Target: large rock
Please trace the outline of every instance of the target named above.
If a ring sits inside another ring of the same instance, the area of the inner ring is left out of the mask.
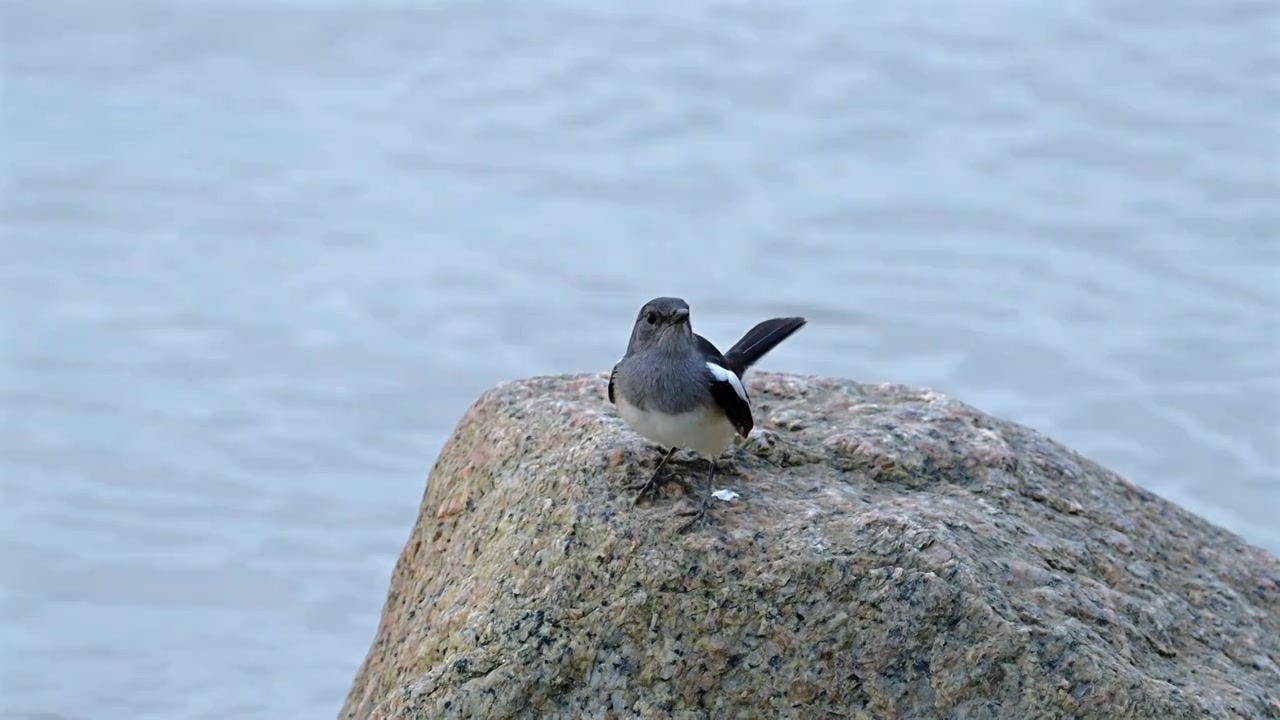
[[[1280,564],[1273,556],[1132,484],[1032,430],[994,418],[934,392],[829,379],[752,373],[757,430],[722,459],[720,483],[741,497],[712,505],[710,522],[681,535],[679,484],[638,507],[623,488],[650,473],[658,453],[624,426],[604,397],[604,375],[532,379],[503,385],[484,394],[464,416],[432,472],[416,524],[395,569],[380,626],[341,713],[342,718],[672,717],[1039,718],[1271,718],[1280,716]],[[702,480],[707,461],[678,454],[673,467],[694,482]]]

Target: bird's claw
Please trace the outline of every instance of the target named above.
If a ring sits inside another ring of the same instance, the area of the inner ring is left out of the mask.
[[[638,483],[627,486],[623,489],[630,491],[638,491],[633,501],[634,504],[639,504],[640,500],[648,495],[656,496],[660,482],[656,474],[644,483]],[[664,482],[672,482],[683,488],[686,494],[690,494],[691,491],[688,483],[683,479],[677,476],[668,477]]]
[[[656,475],[645,482],[627,486],[623,489],[630,491],[639,490],[633,500],[633,504],[639,504],[641,499],[648,495],[656,493],[657,484]]]
[[[681,511],[675,514],[685,517],[691,518],[681,526],[676,533],[683,533],[687,531],[700,521],[707,518],[707,513],[708,503],[700,502],[696,509]]]

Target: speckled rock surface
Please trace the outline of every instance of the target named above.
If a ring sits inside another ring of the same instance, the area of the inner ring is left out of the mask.
[[[1280,561],[1257,547],[1135,486],[1034,431],[989,416],[939,394],[909,388],[756,372],[749,377],[758,425],[751,438],[725,453],[719,483],[742,496],[712,505],[712,520],[682,535],[674,512],[689,502],[673,482],[655,500],[635,506],[624,486],[647,478],[659,453],[627,429],[605,399],[605,375],[540,378],[504,384],[484,394],[464,416],[432,472],[416,523],[394,571],[380,627],[341,712],[341,718],[851,717],[856,718],[1280,718]],[[700,482],[707,462],[682,452],[672,460],[676,473]]]

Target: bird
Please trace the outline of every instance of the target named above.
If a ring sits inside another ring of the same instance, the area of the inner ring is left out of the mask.
[[[707,516],[718,459],[737,436],[747,438],[754,425],[750,398],[743,378],[748,369],[807,323],[804,317],[778,317],[759,322],[723,355],[711,341],[693,331],[688,303],[683,298],[661,296],[646,302],[637,313],[624,356],[613,367],[608,380],[608,398],[626,424],[637,434],[659,446],[662,455],[649,481],[627,489],[639,489],[635,501],[656,490],[658,474],[677,449],[688,448],[708,457],[710,466],[705,492],[696,508],[678,514],[692,518],[680,528],[682,532]]]

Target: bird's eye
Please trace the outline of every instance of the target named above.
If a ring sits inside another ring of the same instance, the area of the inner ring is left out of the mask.
[[[647,312],[646,318],[647,322],[651,325],[656,324],[657,319],[657,315],[654,311]]]

